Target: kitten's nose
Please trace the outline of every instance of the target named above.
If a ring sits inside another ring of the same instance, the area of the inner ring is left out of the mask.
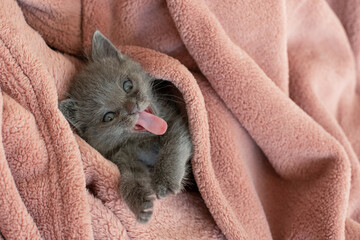
[[[129,114],[133,114],[137,113],[138,109],[136,108],[136,104],[134,102],[128,101],[126,102],[125,102],[124,106],[127,113]]]

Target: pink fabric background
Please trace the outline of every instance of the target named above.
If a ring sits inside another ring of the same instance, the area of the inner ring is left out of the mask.
[[[358,239],[360,235],[360,174],[359,170],[360,138],[359,118],[360,48],[360,0],[329,1],[271,1],[249,0],[244,1],[186,0],[107,1],[3,0],[0,4],[0,115],[2,119],[0,153],[0,231],[6,239],[281,239]],[[57,107],[58,100],[63,98],[72,76],[81,66],[85,55],[89,53],[92,33],[98,28],[122,51],[141,63],[151,75],[171,81],[179,88],[185,100],[195,152],[192,163],[200,193],[185,192],[156,202],[154,216],[148,225],[138,225],[116,191],[122,179],[117,168],[74,134]]]

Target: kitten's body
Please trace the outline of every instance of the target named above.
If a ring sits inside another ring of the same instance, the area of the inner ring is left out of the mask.
[[[139,64],[117,51],[109,41],[99,32],[95,32],[93,38],[92,61],[75,77],[69,91],[70,98],[61,102],[59,107],[67,119],[77,130],[80,136],[107,158],[116,164],[119,168],[121,174],[120,193],[139,222],[146,222],[151,218],[154,194],[160,198],[172,193],[178,193],[182,187],[182,181],[186,175],[189,160],[192,153],[192,145],[186,122],[180,114],[175,104],[169,103],[156,89],[156,84],[152,86],[150,77],[144,71]],[[155,120],[144,125],[158,122],[162,126],[148,127],[157,134],[138,129],[140,119],[145,111],[150,112],[147,116]],[[168,128],[164,135],[159,129],[164,125],[156,116],[166,121]],[[124,83],[130,80],[132,89],[126,93]]]

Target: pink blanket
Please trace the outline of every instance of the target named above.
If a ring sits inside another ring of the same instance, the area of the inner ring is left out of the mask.
[[[188,0],[109,0],[105,1],[85,0],[0,0],[0,114],[1,118],[0,159],[0,238],[13,239],[360,239],[360,233],[360,0],[304,0],[274,1],[248,0],[240,1]],[[91,37],[95,29],[100,30],[122,51],[141,63],[151,75],[173,82],[184,95],[194,148],[192,163],[199,193],[185,192],[156,201],[154,215],[149,224],[139,225],[117,193],[121,178],[117,168],[73,133],[68,123],[57,108],[58,100],[63,99],[71,78],[84,62],[83,56],[90,51]]]

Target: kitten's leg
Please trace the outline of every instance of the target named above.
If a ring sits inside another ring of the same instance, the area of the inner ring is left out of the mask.
[[[155,200],[155,196],[150,183],[151,181],[148,169],[144,164],[138,161],[134,151],[119,150],[114,156],[111,160],[118,166],[121,175],[120,180],[120,192],[122,197],[130,209],[135,215],[138,222],[143,223],[148,222],[152,215],[153,211],[153,201]]]
[[[161,148],[159,154],[158,160],[155,164],[152,179],[152,186],[158,198],[162,198],[171,193],[178,193],[182,187],[182,181],[187,172],[188,162],[192,154],[192,145],[190,135],[183,119],[177,118],[169,123],[169,128],[165,134],[160,137]]]

